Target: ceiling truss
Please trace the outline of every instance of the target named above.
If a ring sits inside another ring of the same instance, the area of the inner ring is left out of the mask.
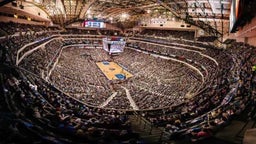
[[[186,23],[197,26],[203,29],[211,35],[215,36],[220,37],[228,32],[228,26],[231,0],[54,0],[56,1],[48,0],[43,0],[40,4],[36,3],[41,7],[47,12],[54,23],[59,24],[64,26],[76,21],[87,19],[95,19],[93,18],[101,19],[105,21],[110,21],[110,18],[115,22],[121,21],[121,15],[124,14],[130,15],[128,20],[133,21],[140,21],[141,18],[153,16],[157,17],[163,15],[167,17],[169,16],[184,20]],[[148,11],[154,12],[155,15],[149,13]],[[7,1],[10,2],[11,0]]]

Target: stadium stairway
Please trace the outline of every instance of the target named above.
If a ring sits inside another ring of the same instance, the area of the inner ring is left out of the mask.
[[[253,121],[245,122],[234,120],[233,120],[230,125],[224,128],[216,134],[215,135],[214,137],[217,139],[228,142],[232,144],[241,144],[243,140],[244,135],[247,129],[249,129],[253,126],[254,122]]]
[[[135,131],[133,132],[139,133],[141,139],[147,143],[151,144],[156,143],[162,143],[168,139],[162,137],[163,131],[165,129],[161,128],[152,126],[152,124],[146,120],[146,119],[139,115],[135,114],[136,115],[131,115],[130,114],[129,119],[131,123],[132,129]]]
[[[256,127],[256,106],[254,102],[251,102],[244,111],[244,112],[233,120],[230,125],[224,128],[219,132],[215,135],[215,138],[227,141],[228,142],[235,144],[241,144],[244,138],[244,136],[247,130],[251,129]]]
[[[203,141],[192,142],[187,138],[171,140],[170,138],[170,134],[166,132],[164,132],[164,128],[162,127],[151,127],[150,123],[141,116],[137,115],[130,115],[129,118],[133,129],[136,134],[137,132],[140,136],[140,139],[147,144],[236,144],[222,139],[220,139],[215,137],[211,137],[207,139],[201,140]]]
[[[0,37],[4,37],[4,36],[8,35],[8,33],[1,29],[0,30]]]

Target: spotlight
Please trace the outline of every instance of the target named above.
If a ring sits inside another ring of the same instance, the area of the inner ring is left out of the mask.
[[[14,18],[18,18],[18,16],[15,12],[14,17]]]

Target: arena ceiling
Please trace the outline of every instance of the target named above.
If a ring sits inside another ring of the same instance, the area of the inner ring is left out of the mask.
[[[231,0],[24,0],[27,1],[32,2],[36,5],[44,9],[49,15],[53,22],[58,24],[65,25],[69,24],[76,21],[85,19],[89,18],[96,18],[101,19],[112,22],[125,21],[138,21],[146,17],[156,18],[160,16],[162,17],[171,18],[175,17],[183,20],[187,23],[198,26],[198,27],[202,28],[212,35],[219,36],[228,33],[228,26]]]

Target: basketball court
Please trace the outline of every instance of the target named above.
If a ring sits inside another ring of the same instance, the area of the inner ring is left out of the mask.
[[[104,62],[98,62],[96,63],[97,65],[104,74],[109,80],[123,80],[131,77],[134,76],[122,67],[116,63],[114,62],[102,61]]]

